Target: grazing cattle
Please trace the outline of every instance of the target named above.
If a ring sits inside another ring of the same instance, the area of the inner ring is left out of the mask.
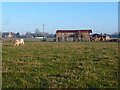
[[[93,34],[91,38],[92,41],[109,41],[110,39],[110,37],[108,35],[104,34],[105,35],[99,34]]]
[[[107,41],[111,39],[110,38],[109,36],[106,36],[106,39]]]
[[[106,36],[102,36],[101,39],[101,41],[106,41]]]
[[[19,40],[18,38],[17,40],[15,40],[14,46],[18,46],[21,45],[19,44],[24,45],[24,40],[22,39]]]
[[[96,41],[101,41],[101,37],[97,37],[93,40]]]

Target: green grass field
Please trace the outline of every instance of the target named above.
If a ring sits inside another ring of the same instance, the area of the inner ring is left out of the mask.
[[[17,47],[12,46],[12,42],[5,42],[3,43],[2,52],[2,72],[3,88],[69,88],[100,88],[117,88],[118,86],[118,80],[117,82],[118,76],[118,43],[114,42],[25,42],[26,46],[15,46]]]

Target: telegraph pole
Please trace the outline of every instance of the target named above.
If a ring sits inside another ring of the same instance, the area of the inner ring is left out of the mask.
[[[43,42],[44,40],[44,28],[45,24],[41,25],[43,26]]]
[[[43,26],[43,31],[44,33],[44,28],[45,24],[41,25]]]

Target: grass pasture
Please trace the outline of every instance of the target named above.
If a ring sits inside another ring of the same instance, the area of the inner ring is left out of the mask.
[[[114,42],[28,42],[24,43],[26,44],[25,46],[13,47],[11,42],[5,42],[3,43],[2,52],[2,72],[3,88],[69,88],[88,88],[86,87],[93,88],[117,88],[118,84],[118,80],[117,82],[118,76],[118,43]]]

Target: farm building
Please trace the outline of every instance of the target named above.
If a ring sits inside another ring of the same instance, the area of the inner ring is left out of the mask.
[[[56,33],[56,41],[58,42],[71,41],[90,41],[90,33],[92,33],[92,30],[57,30]]]

